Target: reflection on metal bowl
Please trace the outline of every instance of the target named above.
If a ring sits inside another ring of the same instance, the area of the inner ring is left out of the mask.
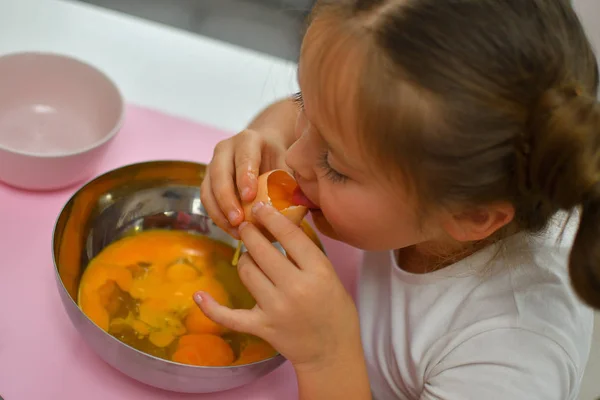
[[[225,367],[204,367],[180,364],[152,356],[137,350],[116,339],[92,322],[77,305],[77,295],[80,278],[89,261],[109,244],[132,232],[153,229],[177,229],[204,235],[235,246],[235,240],[215,225],[207,215],[201,204],[199,189],[207,166],[197,163],[174,161],[155,161],[126,166],[107,173],[89,182],[71,197],[58,217],[53,234],[53,256],[58,287],[63,305],[72,323],[90,347],[105,361],[116,369],[137,380],[152,386],[167,390],[188,393],[206,393],[227,390],[244,385],[272,371],[285,361],[281,354],[253,364]],[[306,222],[303,227],[307,234],[322,248],[320,241]]]

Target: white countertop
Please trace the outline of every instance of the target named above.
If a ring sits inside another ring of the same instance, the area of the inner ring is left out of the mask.
[[[242,129],[259,110],[274,100],[297,91],[295,63],[262,54],[156,23],[82,3],[60,0],[0,0],[0,54],[23,51],[57,52],[75,57],[92,64],[110,76],[120,88],[127,101],[198,121],[234,132]]]

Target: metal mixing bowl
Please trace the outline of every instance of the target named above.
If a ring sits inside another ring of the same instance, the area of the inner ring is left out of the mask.
[[[53,234],[53,256],[58,286],[63,305],[72,323],[90,347],[107,363],[132,378],[152,386],[171,391],[190,393],[205,393],[221,391],[241,386],[269,373],[285,361],[281,354],[259,362],[245,365],[226,367],[203,367],[179,364],[149,355],[125,344],[103,330],[90,320],[76,304],[80,278],[89,261],[110,243],[133,231],[153,229],[179,229],[205,235],[235,245],[235,240],[215,225],[208,217],[201,204],[199,189],[205,173],[206,165],[188,162],[168,161],[156,161],[130,165],[109,172],[91,181],[74,194],[60,213]],[[322,248],[321,243],[309,225],[305,223],[303,227],[307,234]]]

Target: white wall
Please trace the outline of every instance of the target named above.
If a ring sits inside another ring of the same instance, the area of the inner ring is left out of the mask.
[[[600,394],[600,313],[596,315],[596,320],[594,336],[594,341],[580,396],[580,400],[595,400]],[[596,52],[596,56],[600,59],[600,0],[573,0],[574,7],[577,11],[591,41],[594,46]]]
[[[583,24],[591,41],[594,46],[596,52],[596,56],[600,58],[600,0],[572,0],[574,7],[578,13]]]

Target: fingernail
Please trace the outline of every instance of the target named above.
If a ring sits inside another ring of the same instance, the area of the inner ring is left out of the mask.
[[[253,213],[257,213],[259,210],[265,206],[265,203],[263,202],[258,202],[253,205],[252,210]]]
[[[247,199],[248,199],[249,196],[251,191],[250,190],[249,188],[244,188],[241,193],[242,198]]]
[[[194,301],[198,304],[203,303],[202,292],[196,292],[193,296]]]
[[[240,214],[241,213],[237,210],[232,210],[234,211],[230,211],[228,215],[228,218],[231,224],[235,224]]]
[[[238,229],[240,232],[243,228],[244,230],[244,227],[248,225],[248,222],[245,221],[243,222],[239,225]]]

